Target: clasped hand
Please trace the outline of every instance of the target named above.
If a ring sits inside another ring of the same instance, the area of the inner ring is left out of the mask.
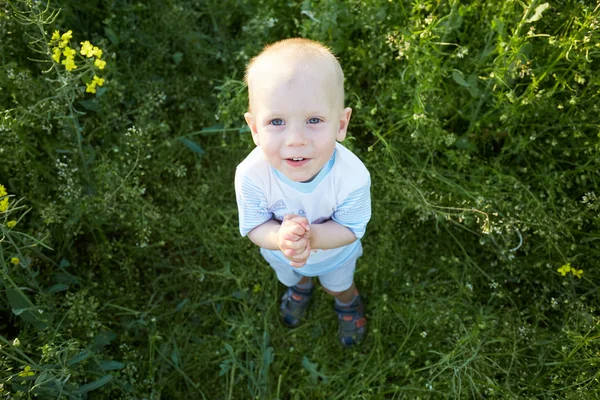
[[[296,268],[304,266],[311,252],[310,243],[311,235],[310,226],[306,218],[291,214],[285,216],[278,233],[278,246],[283,253],[290,261],[290,265]]]

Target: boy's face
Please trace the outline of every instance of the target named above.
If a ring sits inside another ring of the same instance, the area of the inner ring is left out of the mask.
[[[341,142],[345,137],[351,113],[350,107],[342,110],[336,97],[337,90],[332,83],[333,79],[326,79],[323,73],[314,67],[307,70],[291,74],[260,71],[251,82],[250,94],[252,113],[246,113],[245,118],[251,130],[255,144],[261,148],[268,163],[294,182],[301,182],[311,180],[329,160],[334,152],[336,140]]]

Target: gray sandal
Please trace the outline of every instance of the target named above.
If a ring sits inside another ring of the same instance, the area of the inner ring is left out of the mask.
[[[281,299],[280,310],[282,321],[287,327],[297,327],[303,320],[310,303],[310,302],[314,288],[314,286],[309,289],[302,289],[295,286],[290,286]]]

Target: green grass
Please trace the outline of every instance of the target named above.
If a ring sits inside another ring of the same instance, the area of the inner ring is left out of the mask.
[[[590,1],[551,2],[538,21],[529,21],[543,2],[350,1],[281,2],[273,1],[75,2],[64,0],[42,3],[17,0],[0,8],[0,180],[10,195],[8,211],[0,213],[0,398],[212,399],[598,399],[600,350],[597,273],[599,214],[598,76],[600,7]],[[239,236],[233,181],[235,167],[254,147],[242,117],[248,102],[242,80],[244,64],[267,42],[300,35],[325,42],[339,57],[345,71],[347,100],[353,114],[346,143],[371,170],[373,210],[355,280],[367,306],[368,336],[361,346],[347,350],[339,345],[332,297],[318,289],[306,323],[291,331],[279,322],[279,298],[285,290],[249,240]],[[51,62],[45,47],[53,30],[73,30],[73,46],[86,39],[103,49],[107,62],[105,91],[86,95],[84,63],[71,74]],[[565,264],[584,271],[582,277],[557,272]]]

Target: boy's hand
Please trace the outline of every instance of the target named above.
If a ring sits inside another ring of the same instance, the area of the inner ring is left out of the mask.
[[[285,256],[291,261],[290,265],[294,267],[299,268],[305,265],[306,261],[310,255],[310,227],[307,218],[292,215],[286,215],[279,230],[278,241],[278,245]]]

